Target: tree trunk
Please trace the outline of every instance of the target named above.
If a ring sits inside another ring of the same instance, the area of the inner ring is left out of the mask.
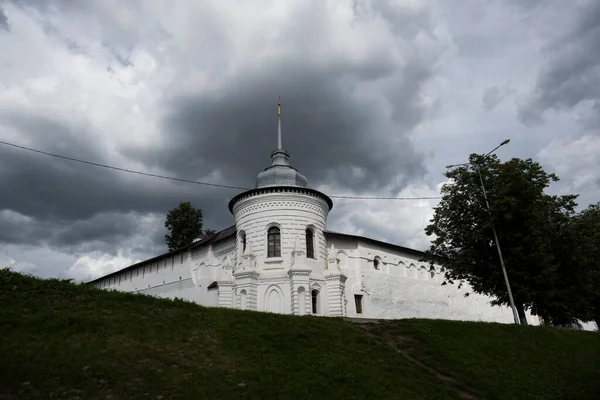
[[[524,308],[522,304],[520,303],[515,303],[515,307],[517,308],[518,315],[520,320],[520,324],[523,325],[528,325],[528,324]]]

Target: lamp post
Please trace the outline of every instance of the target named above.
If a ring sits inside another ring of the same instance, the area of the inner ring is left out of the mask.
[[[481,172],[480,166],[470,162],[469,163],[465,163],[445,166],[447,168],[451,168],[460,166],[471,165],[476,167],[479,176],[486,207],[488,214],[500,262],[508,294],[509,300],[513,313],[515,324],[520,324],[520,320],[514,302],[505,266],[499,241],[497,235],[492,216]],[[483,156],[482,160],[484,159],[495,151],[500,147],[509,143],[510,139],[507,139],[495,148]]]

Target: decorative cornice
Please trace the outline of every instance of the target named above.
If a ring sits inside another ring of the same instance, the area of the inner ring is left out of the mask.
[[[247,198],[263,194],[276,193],[297,193],[316,197],[326,202],[330,211],[333,206],[333,201],[326,195],[316,190],[309,188],[305,188],[290,186],[272,186],[274,187],[269,187],[253,189],[241,193],[232,198],[228,205],[229,210],[233,215],[233,208],[237,202]]]
[[[305,275],[307,276],[311,274],[312,270],[308,268],[305,268],[300,267],[296,268],[292,268],[288,271],[288,275],[291,276],[300,276]]]
[[[288,209],[292,208],[310,210],[318,214],[323,218],[326,218],[328,212],[324,203],[320,204],[303,201],[299,201],[298,199],[282,200],[284,199],[270,201],[263,199],[261,201],[257,201],[253,204],[245,204],[243,207],[239,202],[234,208],[234,212],[237,219],[251,212],[263,210],[268,211],[280,209],[284,208]]]
[[[286,282],[286,276],[284,275],[279,275],[275,276],[267,277],[262,277],[259,279],[259,283],[272,284],[285,284]]]
[[[258,279],[259,275],[260,275],[258,272],[250,270],[251,271],[245,270],[243,270],[238,272],[234,272],[233,276],[237,279],[235,280],[242,279],[248,279],[246,278],[254,279]]]
[[[325,277],[326,281],[338,281],[341,283],[345,283],[347,279],[347,276],[342,273],[338,273],[334,274],[326,274]]]

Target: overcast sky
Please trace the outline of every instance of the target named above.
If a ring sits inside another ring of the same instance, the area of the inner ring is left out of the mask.
[[[390,196],[438,196],[445,164],[465,162],[471,152],[487,152],[508,137],[512,142],[498,151],[499,158],[533,158],[562,179],[551,191],[580,193],[580,207],[600,201],[600,0],[450,0],[330,1],[128,0],[0,0],[0,141],[134,170],[241,187],[254,187],[257,174],[269,165],[277,134],[276,107],[278,95],[283,103],[283,145],[291,154],[292,164],[308,177],[309,185],[330,195]],[[166,251],[163,222],[167,211],[185,200],[204,211],[205,227],[219,230],[234,224],[226,203],[240,191],[162,180],[75,163],[0,145],[0,265],[39,275],[87,280]],[[327,225],[330,230],[359,234],[423,250],[429,246],[424,230],[436,201],[336,200]]]

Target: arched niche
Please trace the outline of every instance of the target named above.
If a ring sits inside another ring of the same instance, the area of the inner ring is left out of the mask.
[[[416,265],[411,263],[409,267],[409,271],[408,272],[409,278],[416,279],[418,279],[418,270]]]
[[[337,260],[338,265],[340,269],[347,269],[348,267],[348,256],[345,251],[338,251],[336,258]]]
[[[199,263],[195,264],[190,264],[190,276],[192,279],[194,286],[198,286],[199,285],[199,281],[203,271],[206,266],[204,262]]]
[[[266,311],[276,313],[283,313],[283,293],[281,289],[277,285],[273,285],[268,287],[265,293],[265,307]]]
[[[322,314],[322,293],[321,286],[318,284],[314,284],[311,288],[311,303],[310,301],[311,306],[311,310],[310,310],[312,314],[317,315]]]
[[[429,280],[429,274],[426,267],[424,265],[420,265],[418,269],[418,279],[421,280]]]
[[[407,274],[405,262],[399,261],[398,265],[395,269],[395,271],[398,271],[393,275],[396,275],[402,277],[406,277],[406,272]]]

